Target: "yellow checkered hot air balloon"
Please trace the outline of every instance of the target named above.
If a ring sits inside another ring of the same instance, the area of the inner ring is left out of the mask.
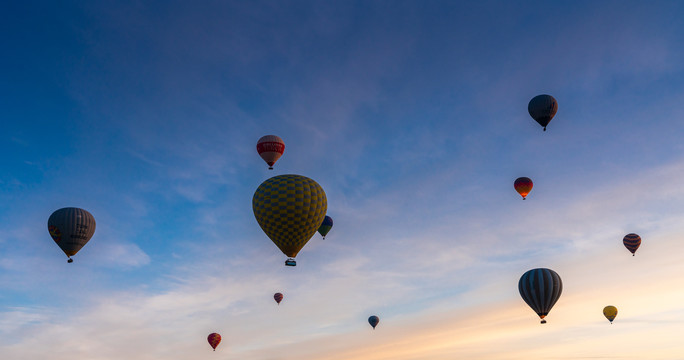
[[[253,197],[253,209],[255,217],[260,226],[266,234],[288,258],[285,265],[296,266],[294,258],[303,247],[316,232],[324,219],[327,209],[327,199],[324,191],[320,185],[313,180],[304,176],[291,174],[275,176],[263,182],[257,189]]]

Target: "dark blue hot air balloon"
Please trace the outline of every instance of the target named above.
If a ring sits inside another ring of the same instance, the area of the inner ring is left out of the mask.
[[[544,319],[559,298],[562,292],[562,282],[560,277],[555,271],[545,268],[537,268],[525,272],[520,279],[518,285],[520,294],[525,302],[533,309],[542,320],[542,324],[547,323]]]

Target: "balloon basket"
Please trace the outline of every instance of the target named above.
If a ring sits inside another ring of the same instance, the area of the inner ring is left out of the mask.
[[[291,258],[290,258],[286,260],[285,263],[286,266],[296,266],[296,262],[295,259]]]

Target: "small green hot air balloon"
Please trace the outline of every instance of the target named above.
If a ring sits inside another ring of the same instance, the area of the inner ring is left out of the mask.
[[[72,207],[68,207],[57,210],[51,214],[48,220],[48,230],[52,238],[67,256],[69,264],[74,261],[71,258],[89,241],[95,232],[96,226],[94,217],[87,211],[83,209]]]
[[[327,234],[331,229],[333,225],[333,221],[332,218],[326,215],[321,225],[318,229],[318,231],[322,236],[324,240]]]

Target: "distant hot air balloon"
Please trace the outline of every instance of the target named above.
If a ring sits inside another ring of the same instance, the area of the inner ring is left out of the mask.
[[[542,319],[541,324],[547,323],[544,319],[559,298],[562,292],[562,282],[560,277],[555,271],[545,268],[538,268],[527,271],[523,274],[519,281],[519,292],[523,299],[539,316]]]
[[[275,301],[279,304],[280,304],[280,303],[283,299],[284,297],[282,293],[275,293],[274,296]]]
[[[210,335],[209,333],[207,340],[210,345],[214,350],[214,351],[221,341],[221,335],[217,333],[211,333]]]
[[[69,264],[74,261],[71,258],[89,241],[95,232],[96,224],[94,217],[87,211],[83,209],[70,207],[57,210],[51,214],[48,220],[48,229],[52,238],[67,256]]]
[[[626,235],[623,239],[623,243],[624,245],[633,255],[634,256],[641,243],[641,238],[639,235],[632,233]]]
[[[611,324],[617,315],[618,311],[616,307],[611,305],[604,307],[603,312],[604,316],[609,320]]]
[[[555,115],[558,109],[558,104],[555,98],[550,95],[539,95],[530,100],[528,107],[528,111],[531,117],[536,121],[542,126],[544,131],[546,131],[546,127],[551,120]]]
[[[375,329],[375,328],[379,323],[379,317],[374,315],[372,317],[371,315],[368,319],[369,324]]]
[[[326,215],[322,223],[318,229],[318,231],[322,236],[324,240],[327,234],[331,229],[333,225],[333,221],[332,218]]]
[[[523,200],[525,200],[527,195],[528,195],[531,190],[533,186],[533,183],[531,179],[527,177],[520,177],[515,180],[514,185],[515,190],[522,196]]]
[[[265,162],[269,165],[269,169],[273,170],[273,166],[277,160],[281,157],[284,152],[285,146],[284,141],[279,137],[275,135],[267,135],[260,138],[257,143],[257,150],[259,154]]]
[[[294,258],[297,254],[316,232],[324,219],[327,209],[327,199],[324,191],[318,183],[311,179],[300,175],[279,175],[266,180],[257,189],[253,197],[253,211],[256,219],[262,229],[266,234],[288,258],[285,265],[296,266]]]

